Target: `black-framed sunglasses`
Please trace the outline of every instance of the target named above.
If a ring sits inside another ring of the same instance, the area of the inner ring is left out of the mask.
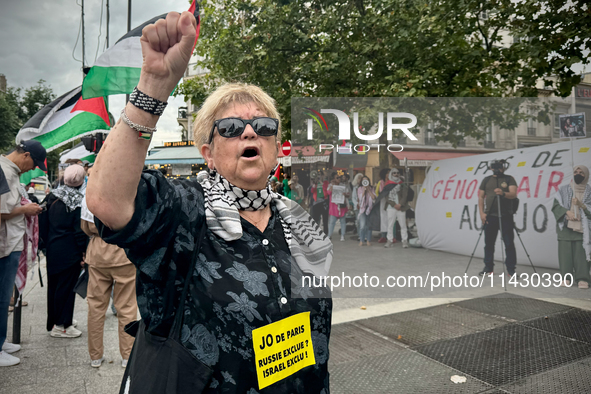
[[[260,136],[273,136],[277,135],[279,126],[279,120],[274,118],[266,117],[261,117],[249,120],[232,117],[215,120],[210,135],[208,144],[212,142],[216,126],[221,137],[230,138],[241,136],[247,125],[251,125],[255,133]]]

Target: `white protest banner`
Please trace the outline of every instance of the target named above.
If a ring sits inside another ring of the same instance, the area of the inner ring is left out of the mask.
[[[332,188],[332,193],[331,202],[335,204],[343,204],[345,201],[345,197],[344,195],[346,190],[345,186],[339,185],[333,185]]]
[[[478,208],[478,190],[483,179],[492,173],[486,166],[492,160],[506,159],[510,166],[505,173],[514,177],[518,186],[519,209],[514,216],[516,229],[519,233],[535,266],[558,268],[558,250],[555,218],[551,210],[555,195],[559,187],[569,184],[573,177],[573,158],[575,165],[591,166],[591,139],[583,139],[570,142],[565,142],[534,147],[464,157],[439,161],[433,164],[419,193],[416,211],[417,227],[422,245],[427,248],[471,256],[479,236],[482,226]],[[529,264],[523,248],[516,234],[515,241],[519,264]],[[476,250],[475,257],[482,258],[484,251],[484,235]],[[501,244],[498,236],[495,251],[495,260],[501,260]],[[573,152],[571,160],[571,145]]]

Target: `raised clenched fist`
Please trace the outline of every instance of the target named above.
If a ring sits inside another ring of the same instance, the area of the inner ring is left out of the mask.
[[[165,19],[160,19],[154,24],[149,25],[144,28],[140,39],[143,57],[143,62],[138,89],[150,96],[165,102],[184,73],[191,57],[196,34],[196,20],[190,12],[185,11],[181,14],[174,12],[169,13]]]

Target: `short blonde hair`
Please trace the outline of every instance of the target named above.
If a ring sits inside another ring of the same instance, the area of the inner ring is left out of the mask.
[[[259,87],[254,85],[241,83],[229,83],[221,86],[214,91],[205,101],[199,110],[194,120],[193,133],[194,145],[200,149],[203,144],[208,144],[211,131],[214,122],[224,110],[234,103],[245,104],[254,103],[266,116],[280,120],[279,114],[275,106],[275,100],[273,99]],[[281,140],[281,121],[279,121],[279,128],[277,138]]]

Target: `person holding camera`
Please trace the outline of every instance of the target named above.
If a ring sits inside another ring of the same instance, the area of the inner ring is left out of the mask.
[[[517,196],[517,185],[515,180],[512,176],[504,174],[507,164],[505,160],[491,162],[490,168],[493,170],[493,175],[487,176],[481,183],[479,190],[479,197],[478,204],[485,235],[485,252],[484,261],[485,267],[478,275],[492,274],[494,266],[494,256],[495,244],[500,226],[505,247],[506,257],[505,262],[509,276],[514,276],[516,267],[516,251],[514,241],[514,236],[513,201]]]

